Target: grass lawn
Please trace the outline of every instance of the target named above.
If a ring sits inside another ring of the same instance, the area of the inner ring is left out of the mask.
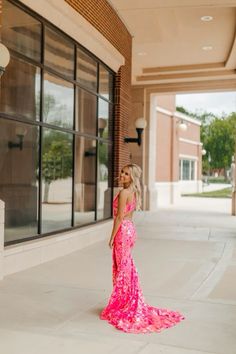
[[[232,196],[232,190],[229,186],[229,188],[227,188],[220,190],[208,192],[197,193],[191,194],[182,194],[182,196],[206,197],[217,198],[231,198]]]

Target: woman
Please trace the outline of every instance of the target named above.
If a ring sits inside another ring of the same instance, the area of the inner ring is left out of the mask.
[[[138,274],[131,255],[131,250],[136,239],[136,231],[132,220],[133,210],[141,208],[141,188],[140,183],[141,171],[140,167],[135,164],[128,164],[122,168],[120,175],[120,181],[123,185],[123,189],[118,193],[113,202],[113,206],[114,222],[109,244],[112,249],[113,290],[109,302],[100,315],[101,319],[106,320],[115,327],[125,332],[136,333],[158,332],[161,330],[172,326],[184,319],[180,313],[165,309],[161,309],[150,306],[145,302],[139,282]]]

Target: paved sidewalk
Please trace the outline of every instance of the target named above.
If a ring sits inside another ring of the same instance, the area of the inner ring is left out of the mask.
[[[235,285],[236,273],[236,217],[230,216],[230,200],[217,200],[198,198],[182,198],[179,204],[153,213],[148,212],[136,213],[135,220],[138,232],[138,239],[133,253],[146,301],[151,305],[181,311],[187,319],[176,326],[159,333],[145,334],[127,334],[119,331],[97,317],[106,303],[111,291],[111,253],[106,242],[101,242],[56,260],[7,277],[0,284],[0,333],[1,353],[6,354],[22,353],[27,354],[105,354],[109,353],[144,354],[236,354],[236,289]]]

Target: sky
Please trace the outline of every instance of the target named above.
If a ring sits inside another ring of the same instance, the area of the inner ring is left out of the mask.
[[[218,92],[212,93],[186,94],[176,95],[176,106],[182,106],[186,109],[192,112],[199,112],[203,111],[211,112],[219,116],[223,113],[227,115],[232,112],[236,112],[236,91],[234,92]]]

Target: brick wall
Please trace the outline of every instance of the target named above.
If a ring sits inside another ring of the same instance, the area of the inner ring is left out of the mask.
[[[0,40],[1,38],[1,31],[2,17],[2,0],[0,0]]]
[[[127,144],[123,143],[124,137],[128,135],[128,124],[131,112],[131,62],[132,42],[132,38],[121,20],[109,3],[105,0],[64,0],[69,4],[77,11],[101,33],[125,58],[125,65],[121,67],[116,76],[115,85],[115,159],[114,166],[115,177],[117,176],[122,166],[129,161],[129,152]]]

